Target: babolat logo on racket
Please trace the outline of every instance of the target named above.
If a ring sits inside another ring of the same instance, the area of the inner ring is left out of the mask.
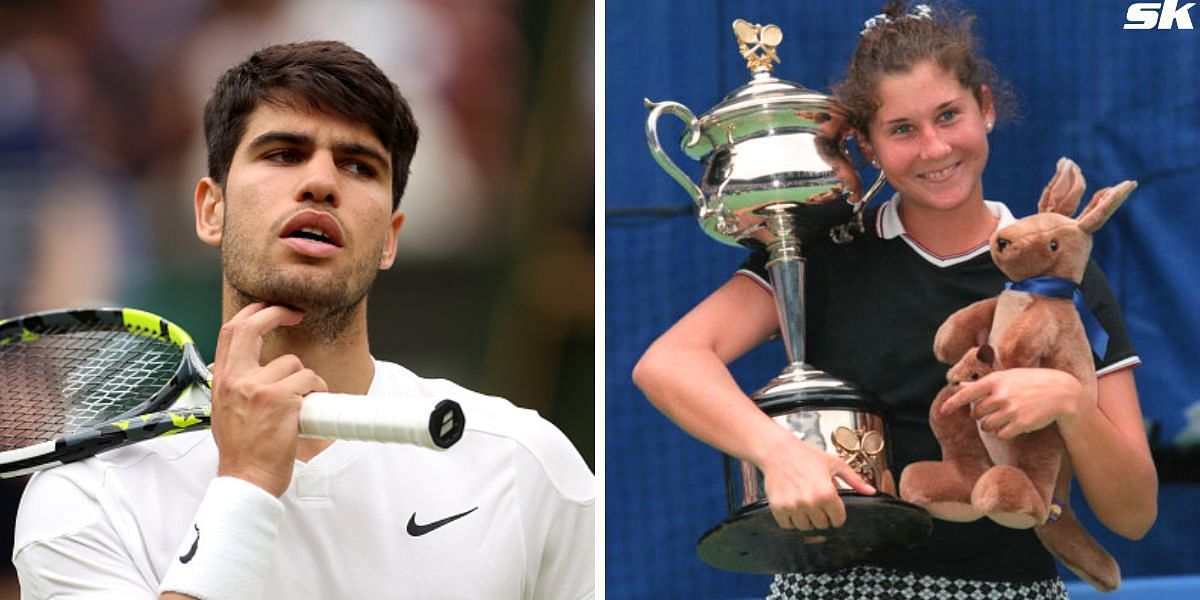
[[[1177,0],[1167,0],[1163,2],[1141,2],[1133,3],[1129,6],[1126,14],[1127,21],[1122,28],[1126,29],[1194,29],[1189,10],[1196,4],[1192,1],[1180,7]]]

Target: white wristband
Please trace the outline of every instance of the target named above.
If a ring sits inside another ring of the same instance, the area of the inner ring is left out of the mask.
[[[202,600],[253,599],[262,598],[264,580],[283,513],[282,503],[268,492],[246,481],[231,477],[217,477],[211,481],[190,527],[159,588],[160,593],[169,591],[188,595]]]

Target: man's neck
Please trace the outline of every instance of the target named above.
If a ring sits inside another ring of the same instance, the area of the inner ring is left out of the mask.
[[[297,356],[305,367],[312,370],[326,382],[330,392],[362,395],[366,393],[374,376],[374,362],[369,349],[366,319],[366,300],[351,309],[344,322],[331,331],[311,321],[316,315],[306,314],[298,325],[290,327],[281,327],[265,335],[260,355],[260,364],[264,365],[280,356],[288,354]],[[222,303],[223,323],[246,306],[237,294],[226,287]]]
[[[305,335],[304,331],[275,330],[264,339],[260,362],[265,365],[279,356],[290,354],[297,356],[305,367],[312,370],[326,382],[330,392],[360,395],[367,393],[374,375],[374,363],[369,350],[364,316],[361,320],[356,317],[345,334],[333,340],[315,340]]]
[[[312,370],[326,382],[329,392],[359,395],[366,395],[375,375],[375,365],[369,349],[366,322],[366,308],[364,300],[354,311],[347,323],[332,340],[315,338],[303,327],[277,329],[265,336],[260,356],[260,364],[265,365],[282,355],[291,354],[297,356],[305,367]],[[333,440],[302,437],[299,441],[296,457],[300,462],[307,462],[332,444]],[[229,301],[227,296],[223,306],[224,322],[243,307]]]
[[[373,380],[375,368],[367,342],[365,316],[361,320],[356,318],[346,335],[330,342],[313,340],[302,337],[302,333],[277,330],[264,341],[261,362],[265,364],[277,357],[286,354],[296,355],[305,367],[313,370],[326,382],[329,392],[362,395],[367,393]],[[301,437],[297,445],[296,460],[306,463],[333,444],[333,440]]]

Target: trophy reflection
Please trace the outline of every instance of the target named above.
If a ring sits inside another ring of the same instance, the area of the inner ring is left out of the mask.
[[[656,162],[693,198],[702,230],[723,243],[768,250],[767,264],[788,363],[781,373],[751,396],[761,410],[806,443],[842,459],[881,493],[865,497],[838,481],[848,520],[841,528],[803,531],[779,528],[769,511],[762,474],[753,464],[725,456],[725,474],[729,516],[701,536],[698,555],[713,567],[752,573],[821,572],[858,563],[877,553],[908,546],[926,536],[933,526],[926,511],[895,498],[895,479],[889,467],[885,409],[866,392],[805,362],[804,246],[825,235],[842,244],[862,232],[863,207],[884,182],[882,173],[865,194],[845,144],[850,131],[843,111],[832,98],[770,75],[784,34],[777,25],[755,25],[739,19],[732,24],[741,54],[753,76],[749,81],[700,118],[678,102],[645,102],[650,111],[646,126],[647,143]],[[674,115],[686,123],[679,147],[686,155],[705,164],[699,186],[678,169],[659,144],[656,123],[662,114]]]

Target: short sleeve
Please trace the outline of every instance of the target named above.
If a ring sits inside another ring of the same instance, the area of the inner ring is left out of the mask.
[[[468,433],[478,436],[497,436],[512,442],[513,487],[516,493],[524,549],[525,589],[521,597],[530,600],[580,600],[594,598],[595,591],[595,478],[583,458],[568,439],[559,429],[532,410],[519,408],[502,399],[459,394],[467,415]]]
[[[546,600],[563,599],[587,600],[595,597],[595,527],[594,500],[582,501],[559,496],[547,499],[541,506],[542,514],[540,518],[548,518],[543,548],[533,598]]]
[[[26,487],[18,514],[13,562],[18,573],[23,600],[76,598],[125,600],[156,599],[159,595],[126,551],[115,528],[100,508],[94,496],[84,491],[78,482],[61,476],[58,471],[37,474]]]
[[[764,248],[760,248],[755,250],[749,254],[736,271],[736,274],[747,276],[752,278],[758,283],[769,290],[772,288],[768,271],[766,265],[768,258],[768,251]]]
[[[529,564],[537,573],[532,573],[533,589],[530,597],[535,600],[581,600],[595,598],[595,506],[594,477],[577,451],[556,427],[538,418],[526,419],[528,428],[522,438],[530,460],[521,460],[518,473],[523,491],[522,513],[527,547],[530,551]]]
[[[1104,357],[1094,356],[1097,373],[1101,374],[1140,363],[1140,359],[1130,337],[1121,311],[1107,278],[1097,263],[1093,259],[1088,265],[1080,286],[1084,301],[1108,335],[1108,343]]]

